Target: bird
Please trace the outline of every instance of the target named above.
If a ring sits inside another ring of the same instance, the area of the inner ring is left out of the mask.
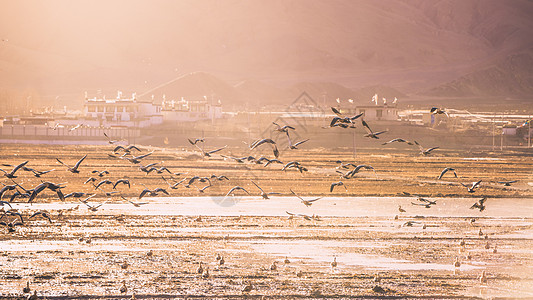
[[[196,271],[197,271],[198,274],[202,274],[204,270],[203,266],[202,268],[202,263],[200,262],[198,267]]]
[[[412,205],[424,206],[426,208],[431,208],[432,205],[436,205],[436,201],[432,201],[421,197],[419,197],[416,199],[422,203],[417,203],[411,202]]]
[[[340,182],[335,182],[330,185],[330,192],[333,192],[333,189],[337,186],[343,186],[347,192],[347,189],[345,185],[342,181],[338,181]]]
[[[479,278],[480,283],[486,283],[487,281],[487,277],[485,271],[482,271],[482,272]]]
[[[152,152],[137,156],[133,157],[123,157],[123,159],[127,160],[134,164],[139,164],[141,161],[141,159],[145,158],[150,155],[153,154],[153,150]]]
[[[51,182],[43,182],[34,188],[32,193],[28,201],[28,202],[32,202],[38,194],[44,190],[45,189],[49,189],[57,193],[58,196],[60,200],[65,201],[64,195],[60,189],[65,187]]]
[[[163,177],[165,176],[161,176],[164,181],[168,184],[169,188],[173,189],[177,189],[180,184],[182,183],[187,179],[185,178],[184,178],[178,182],[174,182],[172,185],[166,178]]]
[[[362,120],[362,124],[365,129],[367,132],[368,133],[363,136],[366,137],[372,138],[376,139],[380,139],[378,135],[388,132],[385,130],[386,131],[373,132],[370,128],[366,121]]]
[[[57,158],[56,159],[57,161],[68,168],[68,172],[69,171],[73,173],[79,173],[79,171],[78,169],[80,165],[87,156],[88,155],[84,155],[73,167],[71,167],[67,165]]]
[[[106,202],[101,203],[97,205],[91,205],[85,201],[79,201],[81,202],[87,206],[89,211],[96,212],[102,205],[106,203]]]
[[[70,128],[69,131],[73,131],[81,127],[82,125],[83,124],[79,124],[75,125],[75,126]]]
[[[103,133],[106,138],[108,139],[108,143],[110,144],[114,144],[120,141],[121,140],[112,140],[105,132]]]
[[[348,179],[352,178],[362,169],[371,170],[376,174],[375,170],[372,166],[363,164],[361,165],[357,165],[353,170],[349,171],[346,173],[345,174],[338,170],[335,172],[342,174],[342,177],[346,179]],[[377,175],[376,176],[377,178]]]
[[[456,257],[456,259],[454,263],[454,267],[457,268],[459,268],[461,266],[461,262],[460,262],[458,257]]]
[[[510,181],[499,181],[496,183],[503,184],[505,186],[511,186],[512,183],[515,183],[519,181],[517,180],[514,180]]]
[[[264,199],[271,199],[267,196],[275,194],[279,194],[281,193],[272,192],[268,193],[264,192],[264,190],[256,183],[253,180],[251,181],[261,192],[260,196]]]
[[[93,177],[89,177],[84,183],[85,184],[89,183],[93,183],[94,185],[94,181],[95,182],[99,179],[97,179]]]
[[[31,291],[29,284],[30,284],[28,280],[27,283],[26,287],[23,288],[23,293],[30,293]]]
[[[363,113],[358,114],[351,117],[345,116],[337,109],[335,107],[331,107],[331,109],[337,116],[332,119],[330,123],[329,127],[336,127],[338,126],[344,128],[355,128],[355,124],[354,121],[364,115],[363,114]]]
[[[414,143],[401,138],[396,138],[394,139],[393,139],[387,142],[383,143],[382,144],[382,145],[386,145],[394,142],[407,143],[409,145],[414,145]]]
[[[455,176],[456,179],[458,177],[456,172],[454,168],[446,167],[440,174],[437,179],[439,179],[440,180],[444,175],[445,174],[449,171],[453,171],[453,173]]]
[[[476,188],[479,187],[480,184],[482,180],[480,180],[476,182],[473,182],[471,186],[466,185],[462,183],[460,184],[465,187],[466,187],[468,192],[470,193],[474,193]]]
[[[267,138],[263,139],[260,139],[253,142],[250,146],[250,150],[253,150],[258,147],[264,144],[270,144],[271,148],[276,159],[277,158],[279,157],[279,151],[276,145],[276,142],[271,139]]]
[[[284,164],[283,162],[277,159],[266,159],[266,161],[264,165],[262,166],[266,167],[270,164],[275,163]]]
[[[274,122],[272,122],[276,127],[275,131],[288,133],[289,129],[294,130],[295,130],[295,128],[291,126],[287,125],[284,125],[283,127],[278,124]]]
[[[205,151],[199,147],[195,143],[195,145],[202,153],[204,157],[211,157],[211,154],[218,152],[226,148],[228,146],[226,146],[216,149],[209,151]]]
[[[202,274],[202,278],[206,279],[210,277],[209,270],[209,269],[210,268],[206,267]]]
[[[23,165],[22,170],[26,171],[31,172],[33,173],[35,177],[40,178],[41,176],[50,172],[55,171],[55,169],[53,169],[45,171],[40,171],[24,166]]]
[[[121,196],[122,199],[132,204],[133,206],[138,207],[139,207],[143,205],[148,204],[148,202],[133,202],[125,198],[126,197]]]
[[[8,233],[12,233],[16,231],[16,226],[21,226],[25,225],[21,222],[16,221],[16,219],[11,222],[7,223],[9,222],[0,221],[0,225],[6,226]]]
[[[249,282],[243,287],[242,292],[244,293],[248,293],[253,289],[253,285]]]
[[[331,262],[331,266],[332,268],[336,268],[337,267],[337,263],[336,258],[335,256],[333,262]]]
[[[302,144],[310,140],[308,139],[307,139],[297,142],[293,144],[291,140],[288,132],[286,133],[288,140],[288,148],[294,150],[298,149],[297,147]]]
[[[118,153],[118,151],[122,149],[125,153],[126,154],[131,153],[132,150],[137,150],[135,151],[141,152],[141,150],[137,147],[133,145],[126,146],[126,147],[119,145],[115,147],[112,152],[117,153]]]
[[[304,167],[302,167],[300,163],[296,161],[292,161],[284,165],[284,167],[280,170],[284,171],[290,168],[295,168],[299,170],[301,174],[302,173],[305,171],[308,171],[308,169]]]
[[[31,219],[35,217],[40,216],[46,219],[51,223],[52,223],[52,220],[49,214],[47,213],[49,212],[44,211],[41,211],[37,212],[33,214],[28,218]]]
[[[17,186],[18,185],[3,185],[5,186],[1,189],[0,190],[0,200],[1,200],[5,192],[9,191],[16,190]]]
[[[125,280],[123,281],[122,282],[122,286],[120,288],[120,292],[123,294],[127,292],[127,288]]]
[[[486,208],[484,204],[487,199],[485,196],[484,198],[483,198],[479,200],[470,207],[470,209],[479,209],[480,213],[481,212]]]
[[[242,187],[238,186],[234,186],[234,187],[230,189],[227,193],[225,197],[229,196],[230,194],[233,195],[234,191],[239,190],[241,190],[245,192],[249,195],[251,194],[247,191],[247,190]]]
[[[111,185],[115,184],[110,180],[106,179],[99,182],[99,183],[95,185],[95,189],[99,189],[100,187],[101,186],[105,184],[107,185]]]
[[[144,166],[140,164],[139,165],[139,169],[144,172],[148,174],[149,173],[154,170],[156,170],[157,169],[152,167],[156,165],[159,163],[150,163],[152,164],[147,164],[149,165]]]
[[[277,265],[275,260],[271,265],[270,268],[271,271],[276,271],[277,269]]]
[[[14,167],[11,171],[12,172],[8,172],[2,169],[0,169],[4,174],[5,177],[13,179],[13,178],[17,178],[17,176],[15,176],[15,173],[22,167],[26,165],[29,161],[25,161]]]
[[[113,189],[116,189],[116,186],[121,183],[128,186],[128,188],[131,188],[130,181],[127,179],[120,179],[116,181],[113,185]]]
[[[354,168],[358,166],[353,163],[345,163],[340,160],[336,160],[338,161],[334,161],[340,165],[335,168],[338,169],[349,169],[350,167],[354,167]]]
[[[102,171],[94,170],[90,172],[93,174],[97,174],[97,176],[102,177],[109,174],[109,171],[105,170]]]
[[[165,189],[161,188],[157,188],[153,190],[151,190],[147,188],[145,188],[140,194],[138,197],[140,199],[142,199],[145,195],[149,194],[149,196],[154,197],[158,195],[158,193],[162,192],[163,193],[167,195],[170,195]]]
[[[413,142],[417,145],[418,145],[421,154],[426,156],[431,154],[432,151],[441,148],[439,147],[434,147],[426,149],[425,149],[416,141]]]
[[[403,213],[407,211],[400,206],[402,205],[398,205],[398,209],[400,213]]]
[[[433,114],[444,114],[448,117],[449,117],[448,113],[443,109],[437,108],[438,107],[433,107],[430,109],[430,113]]]
[[[284,264],[289,264],[290,262],[290,261],[286,255],[286,258],[284,260]]]
[[[322,197],[317,198],[308,200],[304,200],[302,197],[297,194],[291,189],[290,190],[292,194],[293,194],[300,199],[302,203],[308,207],[310,207],[313,203],[314,202],[320,200]]]
[[[205,142],[205,139],[201,138],[195,138],[194,141],[189,138],[188,139],[188,140],[191,145],[195,145],[199,142],[203,142],[201,143]]]

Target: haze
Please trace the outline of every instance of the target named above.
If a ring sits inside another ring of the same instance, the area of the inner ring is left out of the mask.
[[[31,92],[35,99],[71,102],[74,97],[81,103],[84,91],[114,94],[117,90],[134,91],[140,94],[158,93],[158,88],[171,81],[185,78],[192,72],[203,72],[194,81],[219,80],[232,89],[243,85],[249,88],[226,94],[226,101],[245,101],[253,95],[264,103],[288,96],[279,90],[305,84],[318,85],[334,99],[335,95],[346,96],[352,91],[375,85],[388,86],[405,95],[460,96],[476,96],[497,95],[526,98],[533,92],[532,60],[533,30],[533,1],[500,1],[463,0],[423,1],[414,0],[392,1],[310,1],[306,0],[286,1],[79,1],[55,0],[51,1],[3,1],[0,16],[0,88],[5,92]],[[206,92],[202,89],[189,91],[178,84],[179,88],[169,88],[165,91],[189,96]],[[223,95],[223,91],[211,87],[211,93]]]

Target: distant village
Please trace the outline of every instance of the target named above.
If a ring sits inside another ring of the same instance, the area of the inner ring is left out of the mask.
[[[71,144],[98,144],[105,143],[105,135],[130,142],[141,141],[147,135],[171,135],[177,133],[185,135],[189,132],[214,132],[213,125],[220,125],[228,131],[245,133],[250,135],[254,128],[263,128],[275,120],[291,125],[305,124],[309,131],[327,127],[329,119],[335,115],[329,106],[321,105],[304,91],[289,105],[273,110],[263,111],[259,109],[234,111],[224,111],[222,102],[216,98],[204,96],[196,99],[188,99],[163,95],[162,99],[138,100],[136,93],[126,96],[118,90],[116,97],[90,97],[86,94],[82,111],[72,111],[65,107],[60,111],[48,108],[25,115],[6,115],[0,117],[0,142],[19,142]],[[337,99],[335,108],[346,116],[362,114],[365,121],[387,128],[402,126],[411,131],[415,128],[431,130],[430,135],[449,134],[485,137],[480,143],[503,147],[504,137],[506,146],[531,146],[531,116],[516,114],[472,113],[467,111],[447,108],[445,114],[435,114],[426,109],[417,109],[411,106],[399,106],[396,98],[388,103],[385,98],[379,99],[377,93],[367,105],[355,105],[351,99],[345,100]]]

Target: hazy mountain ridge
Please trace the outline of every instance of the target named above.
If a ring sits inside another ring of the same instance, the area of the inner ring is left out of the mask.
[[[330,1],[309,0],[239,1],[190,0],[178,1],[119,1],[103,4],[86,1],[71,2],[67,1],[43,2],[25,0],[9,3],[9,10],[0,11],[0,35],[8,41],[0,43],[0,87],[33,88],[50,97],[68,92],[82,94],[84,90],[133,90],[143,94],[154,90],[157,95],[175,93],[185,97],[189,95],[216,94],[239,103],[253,98],[264,102],[269,99],[297,97],[286,90],[307,84],[309,92],[321,97],[326,92],[329,99],[360,97],[349,93],[364,87],[382,85],[394,87],[403,94],[432,90],[447,93],[455,89],[457,96],[490,92],[491,82],[479,76],[454,88],[440,89],[441,83],[461,81],[478,71],[491,69],[493,64],[511,55],[516,55],[533,46],[533,1],[468,0]],[[199,69],[219,80],[205,78],[165,90],[164,83],[180,74],[196,73]],[[527,69],[521,69],[520,83],[506,89],[504,93],[529,94]],[[273,88],[266,92],[264,87],[233,87],[233,83],[254,80]],[[497,71],[512,84],[511,68],[496,67]],[[339,85],[326,87],[325,82]]]

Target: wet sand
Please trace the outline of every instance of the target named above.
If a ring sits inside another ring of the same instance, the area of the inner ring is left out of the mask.
[[[133,293],[136,298],[225,298],[264,297],[269,299],[316,298],[375,298],[384,297],[413,298],[460,298],[533,297],[533,201],[528,183],[531,179],[531,162],[526,158],[511,155],[488,160],[466,160],[453,152],[430,158],[404,153],[393,156],[379,156],[373,151],[358,154],[357,162],[373,164],[378,178],[371,172],[345,182],[348,188],[329,193],[329,183],[340,180],[335,174],[335,164],[320,150],[303,152],[289,158],[299,160],[308,159],[309,173],[279,172],[279,166],[266,170],[261,166],[224,161],[198,159],[195,154],[179,150],[155,152],[149,162],[161,161],[175,172],[184,171],[195,175],[226,174],[231,180],[212,187],[203,195],[192,189],[181,188],[171,191],[171,197],[134,198],[144,188],[140,183],[150,186],[164,186],[157,174],[144,175],[129,163],[122,161],[110,161],[106,158],[108,147],[52,147],[39,149],[27,146],[6,149],[10,145],[2,145],[1,163],[16,163],[30,158],[29,166],[39,169],[56,168],[44,179],[56,182],[67,182],[65,193],[76,191],[90,192],[93,188],[82,184],[93,168],[109,168],[112,180],[127,175],[134,184],[130,190],[120,187],[121,194],[135,201],[150,203],[137,208],[116,197],[109,198],[99,194],[90,203],[104,203],[98,211],[90,212],[85,205],[70,199],[62,203],[50,192],[44,193],[31,205],[22,200],[11,205],[26,217],[43,208],[50,212],[54,223],[40,218],[28,220],[13,233],[0,232],[0,296],[21,296],[26,282],[41,295],[50,298],[130,298]],[[283,194],[264,201],[258,196],[223,196],[231,186],[241,185],[257,194],[249,183],[251,177],[267,191],[279,191]],[[87,152],[89,156],[81,174],[71,175],[53,160],[56,155],[70,164]],[[415,198],[397,195],[403,191],[426,194],[438,204],[428,209],[411,205]],[[460,179],[449,178],[443,183],[435,178],[444,166],[451,163],[456,165]],[[287,191],[290,186],[304,197],[325,196],[307,208]],[[471,195],[457,182],[469,182],[481,177],[487,184]],[[21,172],[17,182],[29,187],[39,184],[39,180]],[[488,196],[486,211],[472,210],[468,207],[483,196]],[[514,186],[501,188],[495,181],[505,177],[521,180]],[[211,275],[206,279],[196,272],[200,262]],[[225,258],[222,266],[215,258],[217,252]],[[334,156],[349,159],[350,155],[340,151]],[[484,270],[488,280],[481,284],[479,277]],[[128,288],[126,294],[119,291],[123,280]],[[248,282],[252,285],[251,292],[242,292]],[[289,219],[286,211],[300,215]],[[459,268],[453,266],[457,258],[462,263]],[[398,204],[405,209],[405,213],[398,212]],[[278,269],[270,270],[275,260]],[[334,257],[339,264],[332,269]],[[303,215],[320,217],[306,219]],[[398,170],[400,162],[406,165]]]

